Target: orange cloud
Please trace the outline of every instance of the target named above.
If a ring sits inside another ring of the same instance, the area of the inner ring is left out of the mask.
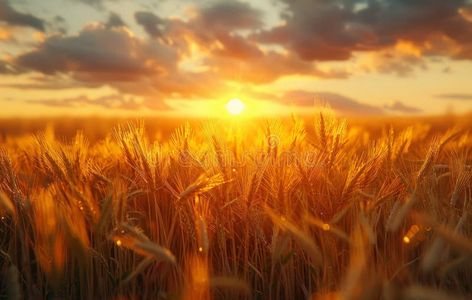
[[[5,27],[1,27],[0,25],[0,41],[9,41],[13,39],[12,33]]]

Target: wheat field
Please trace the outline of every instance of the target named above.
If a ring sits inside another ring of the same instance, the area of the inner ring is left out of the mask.
[[[252,122],[199,122],[181,125],[169,135],[150,134],[141,122],[125,122],[93,141],[83,133],[74,131],[71,138],[58,137],[52,128],[20,136],[5,135],[0,144],[0,297],[7,299],[470,299],[472,295],[472,222],[470,218],[472,193],[472,125],[467,118],[454,121],[442,118],[404,122],[352,122],[323,111],[309,119],[260,120]]]

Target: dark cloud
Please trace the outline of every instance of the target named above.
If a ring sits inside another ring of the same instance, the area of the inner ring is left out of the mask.
[[[394,101],[393,103],[386,105],[384,105],[384,109],[388,110],[388,111],[404,113],[419,113],[423,111],[423,110],[416,107],[410,106],[403,103],[399,101]]]
[[[285,23],[255,35],[256,39],[263,43],[280,45],[292,51],[305,60],[348,60],[355,51],[375,51],[392,47],[400,41],[407,41],[419,47],[426,55],[445,55],[457,58],[472,58],[472,27],[470,23],[464,16],[464,9],[467,5],[465,0],[454,0],[450,1],[436,0],[371,0],[367,1],[357,0],[294,0],[282,0],[287,7],[282,16]],[[444,48],[439,46],[445,38],[448,42],[448,47]]]
[[[68,26],[66,20],[61,16],[55,16],[51,23],[50,22],[49,27],[48,29],[53,31],[54,32],[58,32],[64,34],[67,32]]]
[[[140,11],[135,13],[135,19],[138,24],[142,26],[143,26],[144,30],[152,37],[156,38],[157,37],[161,37],[162,35],[162,28],[159,27],[161,27],[165,24],[164,20],[159,17],[153,13],[144,11]]]
[[[282,1],[288,6],[282,15],[285,23],[263,32],[257,36],[258,40],[263,43],[275,44],[279,44],[296,53],[304,60],[345,60],[350,58],[352,49],[355,46],[362,35],[362,28],[352,32],[346,28],[349,19],[352,18],[352,13],[341,7],[341,1],[304,0],[296,1],[288,1]]]
[[[472,101],[472,94],[468,94],[452,93],[447,93],[449,94],[444,94],[436,95],[437,99],[438,98],[449,100],[469,101]]]
[[[111,12],[109,16],[108,20],[105,25],[109,28],[113,28],[126,26],[126,24],[119,15],[113,12]]]
[[[310,108],[308,107],[322,107],[327,106],[339,113],[349,115],[375,115],[384,114],[384,112],[381,108],[363,103],[354,99],[334,93],[324,92],[310,92],[299,90],[286,92],[281,100],[283,103]]]
[[[125,28],[108,28],[101,24],[88,26],[77,35],[71,36],[55,35],[48,38],[36,49],[18,56],[16,62],[19,66],[41,72],[45,74],[66,73],[75,78],[85,81],[103,82],[136,80],[141,77],[163,73],[175,68],[177,60],[176,54],[171,48],[153,41],[147,42],[137,38]]]
[[[248,3],[244,3],[237,1],[221,1],[203,7],[197,11],[197,15],[186,24],[187,30],[186,34],[192,36],[193,40],[200,44],[200,46],[205,48],[210,51],[216,56],[222,56],[240,59],[260,58],[263,54],[257,43],[240,34],[240,30],[256,30],[262,26],[261,18],[262,18],[261,12],[251,7]]]
[[[40,31],[45,31],[45,22],[41,19],[30,14],[26,13],[22,13],[17,11],[11,6],[9,1],[5,0],[0,0],[0,21],[3,21],[10,25],[15,26],[19,26],[30,27],[36,29]]]
[[[262,12],[251,7],[249,3],[236,1],[219,1],[203,7],[199,12],[197,20],[210,30],[222,30],[245,29],[251,29],[258,28],[263,25],[261,21],[262,17]]]

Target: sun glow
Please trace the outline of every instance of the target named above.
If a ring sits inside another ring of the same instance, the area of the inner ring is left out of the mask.
[[[229,114],[234,115],[239,115],[244,111],[245,107],[245,104],[239,99],[236,98],[229,100],[227,104],[226,103],[226,108]]]

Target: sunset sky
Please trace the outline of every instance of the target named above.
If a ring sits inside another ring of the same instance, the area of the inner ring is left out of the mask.
[[[0,0],[0,116],[98,115],[157,114],[217,115],[228,100],[238,98],[247,104],[249,114],[274,114],[292,111],[307,112],[320,105],[326,104],[343,113],[365,115],[396,114],[436,114],[452,110],[457,113],[472,111],[472,0],[309,0],[205,1],[165,0]]]

